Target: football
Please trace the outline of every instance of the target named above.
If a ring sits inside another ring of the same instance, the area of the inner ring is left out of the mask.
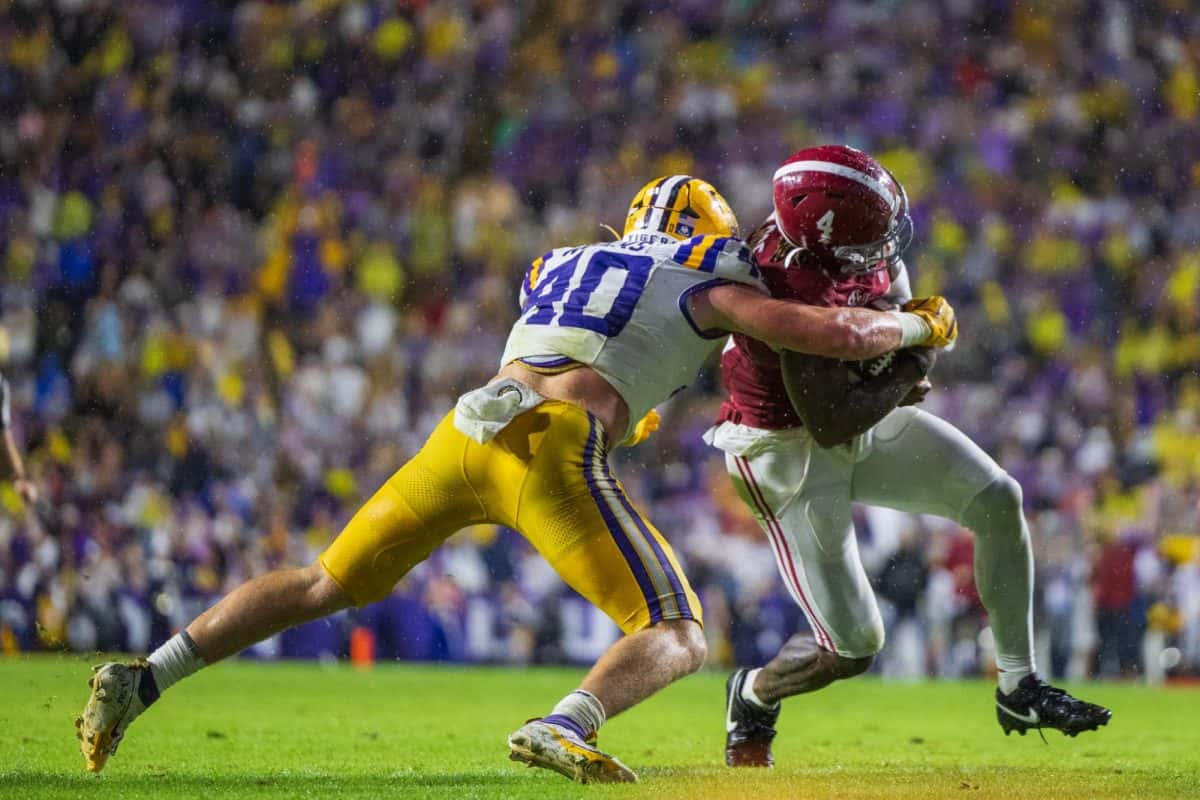
[[[780,357],[784,383],[791,403],[818,445],[826,448],[844,444],[869,429],[900,404],[929,373],[937,359],[933,348],[908,348],[864,361],[846,361],[785,350]]]

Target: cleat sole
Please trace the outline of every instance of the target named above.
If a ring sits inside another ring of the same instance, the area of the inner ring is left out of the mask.
[[[522,732],[518,731],[509,737],[508,744],[510,749],[509,760],[524,763],[529,767],[538,767],[554,771],[575,782],[583,784],[598,783],[637,783],[637,775],[614,758],[596,754],[575,753],[558,748],[548,747]]]
[[[104,768],[110,756],[115,753],[120,741],[121,734],[114,735],[114,730],[118,727],[121,717],[102,728],[89,729],[87,720],[95,716],[95,706],[109,698],[109,692],[105,684],[106,676],[98,674],[104,665],[93,667],[93,675],[88,682],[91,691],[82,715],[75,720],[76,734],[80,744],[80,750],[85,760],[85,767],[89,772],[98,773]]]
[[[1092,731],[1097,731],[1102,727],[1106,726],[1111,719],[1111,714],[1107,717],[1098,721],[1084,724],[1074,728],[1058,728],[1048,725],[1028,725],[997,710],[997,719],[1005,735],[1008,736],[1015,731],[1021,736],[1026,736],[1029,730],[1037,730],[1041,732],[1045,730],[1059,730],[1064,736],[1075,738],[1081,733]]]

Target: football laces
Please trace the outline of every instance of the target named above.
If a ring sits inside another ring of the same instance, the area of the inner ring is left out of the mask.
[[[879,376],[890,367],[895,357],[895,351],[891,351],[881,356],[865,361],[862,365],[864,370],[870,377],[874,378]]]

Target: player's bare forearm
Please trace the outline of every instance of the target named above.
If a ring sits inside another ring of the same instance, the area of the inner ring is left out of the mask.
[[[21,454],[10,429],[5,427],[3,436],[7,474],[13,482],[15,489],[25,502],[32,505],[38,502],[40,493],[36,485],[28,478]]]
[[[3,433],[4,445],[4,475],[15,481],[25,480],[25,471],[22,459],[11,430],[5,429]]]
[[[693,296],[691,312],[699,327],[706,329],[718,329],[745,334],[778,348],[844,360],[860,360],[877,357],[902,346],[902,329],[895,315],[868,309],[818,307],[790,301],[774,299],[742,286],[723,285]]]

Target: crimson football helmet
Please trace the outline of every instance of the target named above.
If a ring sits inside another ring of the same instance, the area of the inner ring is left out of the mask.
[[[775,171],[773,182],[775,218],[782,236],[794,249],[785,256],[785,263],[790,265],[793,261],[844,274],[865,274],[895,265],[911,240],[912,228],[905,191],[892,174],[867,153],[842,145],[826,145],[799,150]]]

